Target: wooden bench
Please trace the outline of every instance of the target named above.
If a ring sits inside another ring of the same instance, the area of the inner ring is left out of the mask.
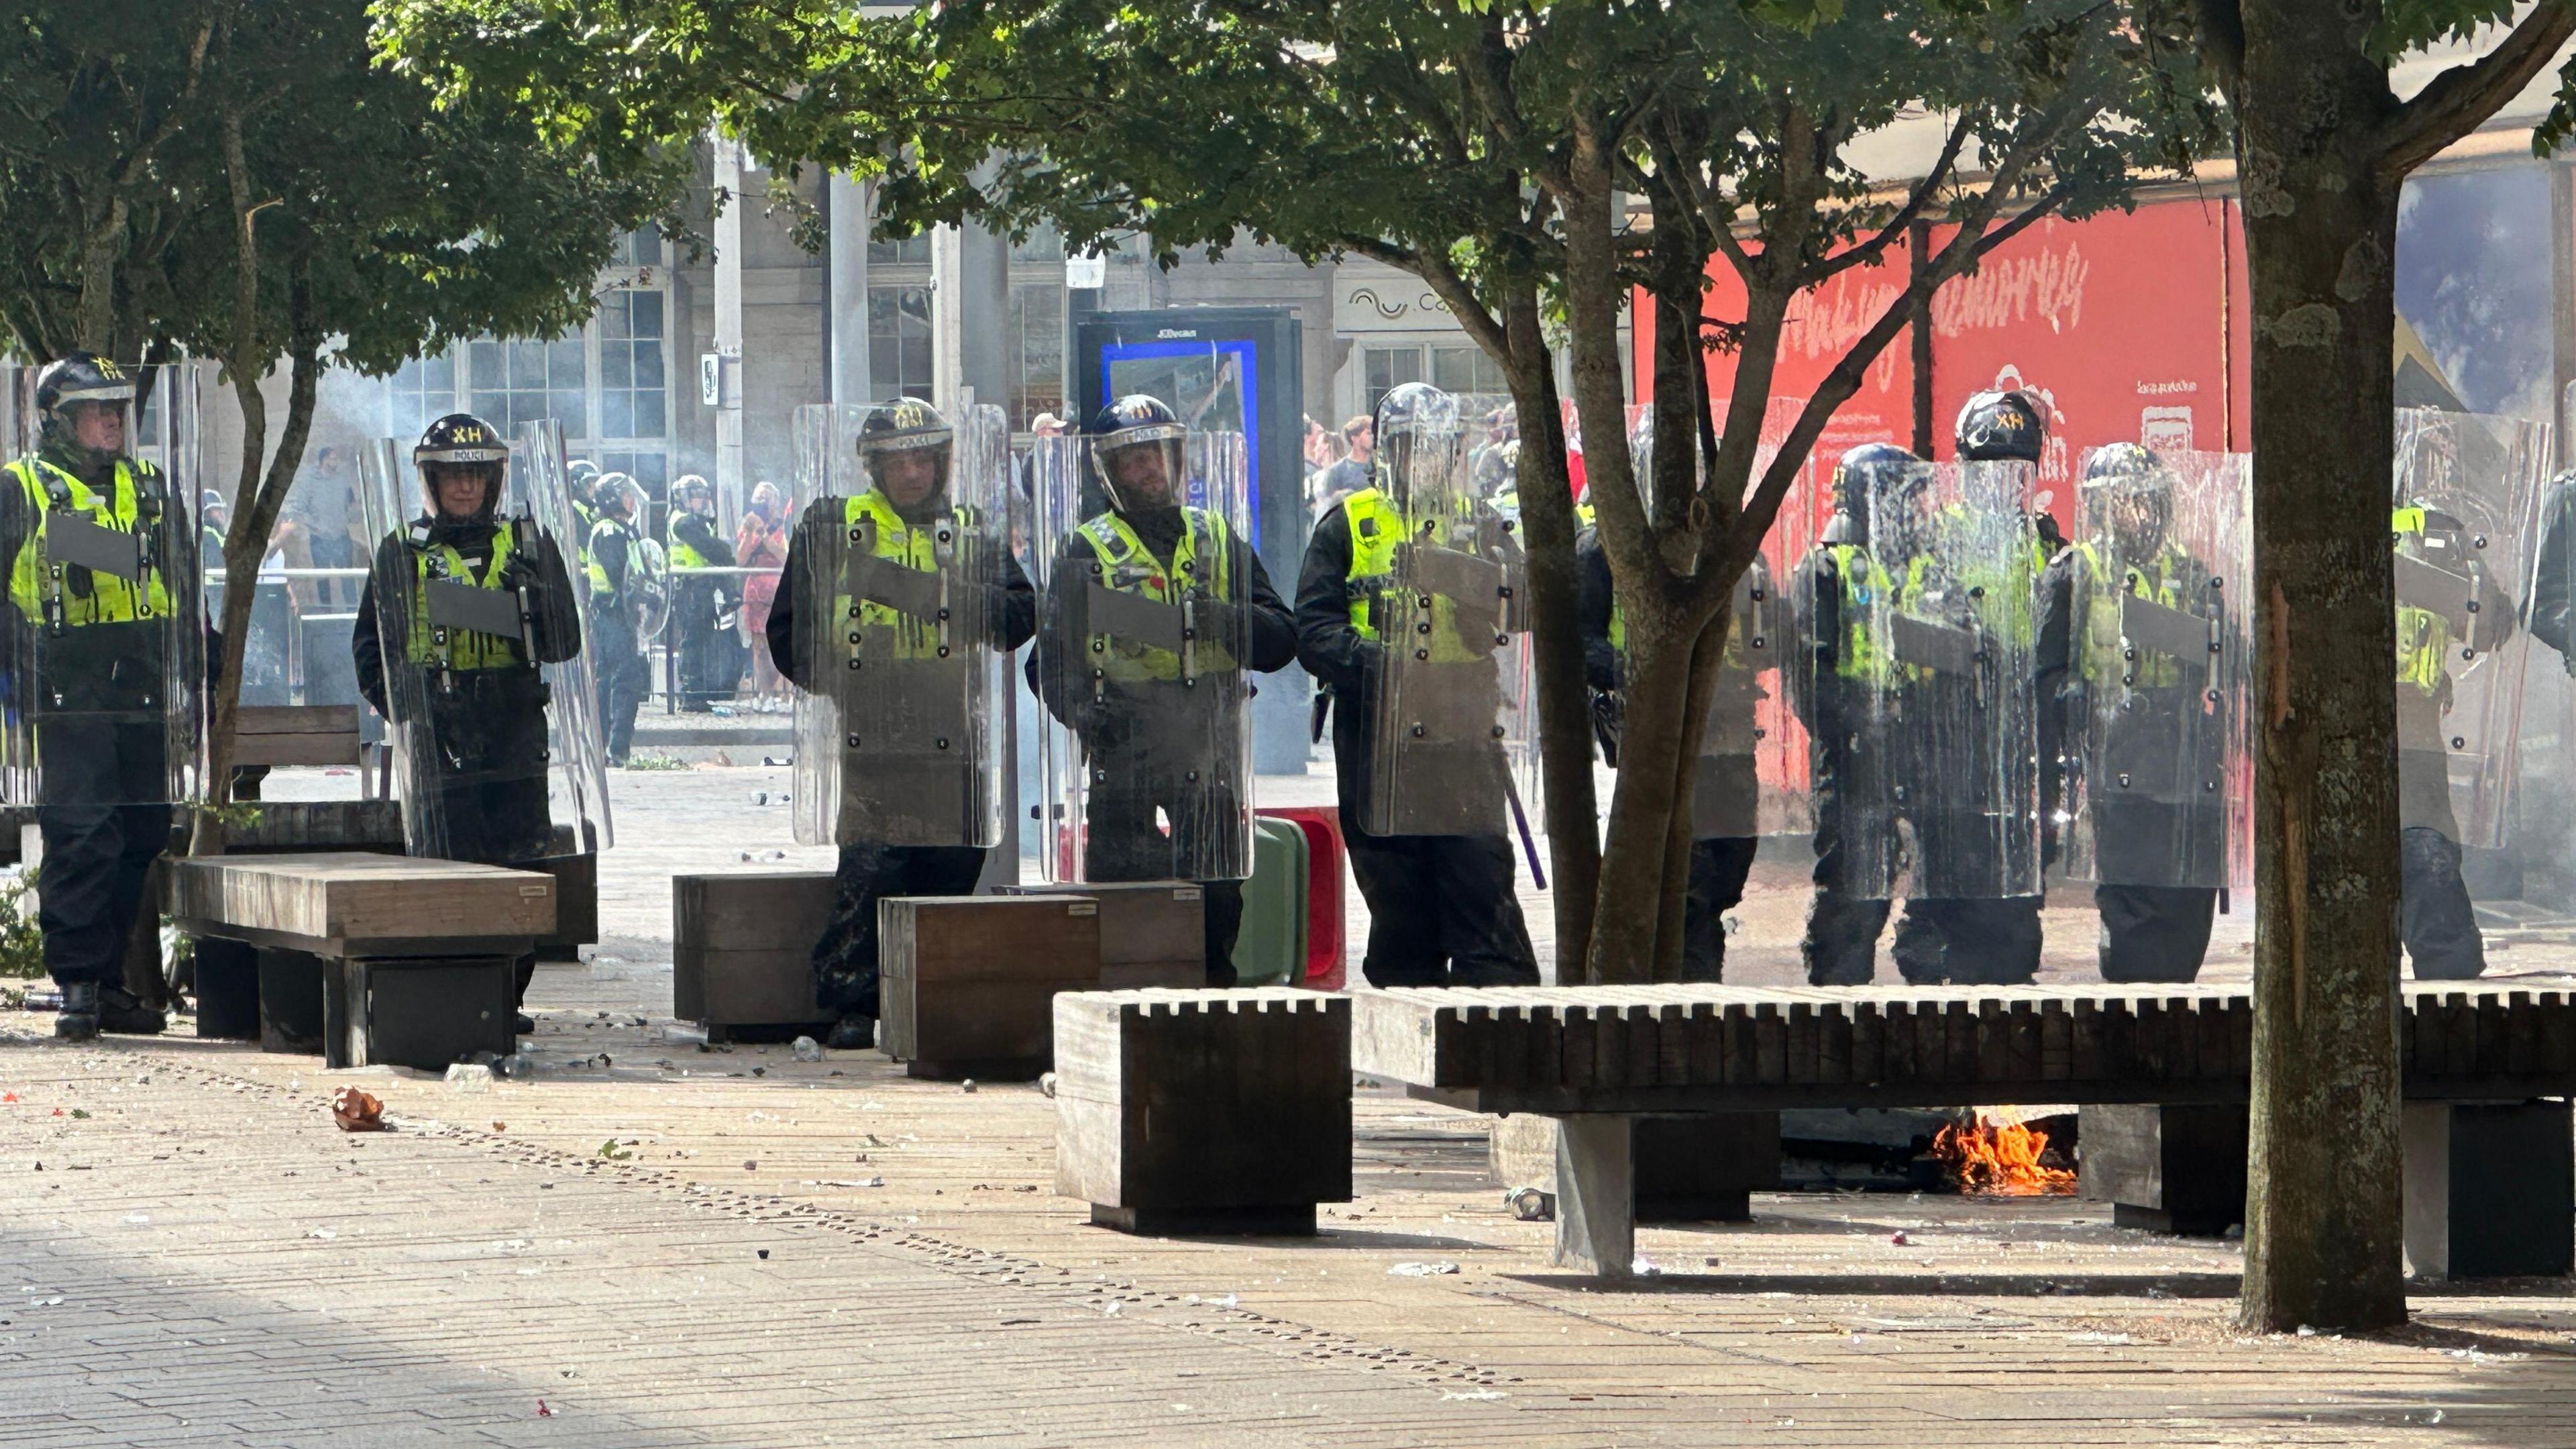
[[[1351,1200],[1350,1002],[1343,996],[1276,988],[1148,990],[1059,993],[1053,1003],[1058,1193],[1090,1203],[1093,1224],[1140,1233],[1313,1234],[1317,1204]]]
[[[237,707],[234,764],[240,766],[358,767],[363,761],[358,705],[352,704],[243,706]]]
[[[1635,1207],[1632,1120],[1815,1107],[1908,1107],[2047,1103],[2235,1106],[2249,1096],[2252,1002],[2242,990],[2190,987],[1760,989],[1677,985],[1669,988],[1402,989],[1354,993],[1353,1070],[1404,1085],[1411,1095],[1485,1113],[1531,1113],[1560,1119],[1556,1263],[1614,1277],[1631,1271]],[[2569,1137],[2568,1095],[2576,1092],[2576,992],[2437,983],[2406,986],[2400,1036],[2409,1112],[2409,1257],[2423,1271],[2461,1271],[2463,1233],[2488,1234],[2475,1258],[2485,1271],[2565,1271],[2576,1192],[2565,1150],[2527,1161],[2515,1155],[2542,1136]],[[2501,1174],[2512,1177],[2539,1227],[2522,1240],[2500,1242],[2489,1225],[2450,1222],[2447,1201]]]
[[[555,885],[545,874],[356,851],[177,859],[171,863],[170,912],[184,931],[256,948],[263,1049],[321,1053],[332,1067],[386,1063],[436,1070],[480,1050],[505,1054],[515,1049],[515,962],[554,927]]]
[[[1135,882],[1004,885],[995,892],[1005,896],[1057,895],[1086,897],[1099,905],[1100,966],[1098,988],[1107,991],[1147,988],[1194,989],[1206,986],[1204,892],[1196,883],[1173,880]]]
[[[1052,1064],[1053,1002],[1059,992],[1096,990],[1100,982],[1100,905],[1089,897],[1053,895],[886,898],[879,901],[880,985],[880,1046],[913,1077],[1034,1080]]]
[[[781,1039],[801,1033],[823,1036],[834,1016],[817,1004],[812,951],[828,923],[837,891],[832,871],[743,870],[673,876],[674,1016],[704,1026],[709,1041]]]

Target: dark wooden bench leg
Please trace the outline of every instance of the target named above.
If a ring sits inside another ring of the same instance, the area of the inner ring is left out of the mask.
[[[1607,1278],[1625,1278],[1633,1272],[1635,1213],[1632,1137],[1634,1119],[1625,1115],[1587,1114],[1563,1116],[1557,1146],[1557,1234],[1552,1264]]]
[[[2408,1103],[2404,1109],[2404,1243],[2409,1272],[2423,1279],[2567,1275],[2576,1256],[2576,1142],[2571,1142],[2571,1107],[2565,1099],[2520,1103]]]
[[[318,1056],[324,1052],[325,1016],[324,974],[327,962],[304,952],[264,947],[258,949],[258,998],[260,1047],[264,1052]]]
[[[2111,1203],[2116,1226],[2189,1236],[2219,1237],[2244,1220],[2249,1109],[2239,1104],[2116,1104],[2080,1108],[2080,1192],[2085,1199]]]
[[[1777,1111],[1635,1118],[1632,1140],[1636,1221],[1651,1223],[1750,1221],[1750,1192],[1778,1190],[1780,1182],[1780,1119]]]

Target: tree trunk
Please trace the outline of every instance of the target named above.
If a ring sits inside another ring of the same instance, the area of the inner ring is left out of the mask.
[[[1560,407],[1534,285],[1517,290],[1505,303],[1503,321],[1509,352],[1505,362],[1522,440],[1516,469],[1527,570],[1537,718],[1560,980],[1574,980],[1589,950],[1601,864],[1588,691],[1585,678],[1574,557],[1576,525]]]
[[[191,837],[191,855],[221,855],[224,850],[224,807],[229,805],[240,691],[260,567],[267,554],[276,519],[300,465],[318,400],[318,342],[300,341],[291,359],[288,416],[277,447],[263,474],[260,464],[266,441],[266,410],[257,380],[235,379],[235,391],[244,419],[243,471],[237,488],[233,522],[224,540],[225,596],[219,627],[220,666],[208,713],[206,797],[213,808],[199,813]]]
[[[2362,41],[2376,10],[2298,2],[2247,6],[2239,127],[2254,338],[2252,377],[2257,680],[2255,801],[2257,884],[2253,1093],[2242,1317],[2255,1330],[2378,1328],[2403,1321],[2397,1000],[2399,870],[2392,563],[2388,518],[2392,445],[2393,258],[2398,192],[2375,152],[2378,123],[2392,106],[2383,71],[2367,59]]]

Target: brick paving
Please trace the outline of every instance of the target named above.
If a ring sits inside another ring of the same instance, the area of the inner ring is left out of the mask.
[[[783,769],[620,774],[621,847],[603,864],[605,942],[593,961],[540,971],[537,1080],[473,1091],[388,1068],[349,1073],[185,1035],[59,1047],[42,1016],[0,1011],[0,1142],[0,1445],[819,1444],[910,1439],[1025,1444],[1718,1444],[2576,1444],[2576,1289],[2562,1282],[2424,1288],[2407,1331],[2366,1340],[2235,1335],[2236,1248],[2114,1230],[2091,1204],[1825,1193],[1760,1196],[1751,1226],[1642,1230],[1657,1276],[1614,1293],[1545,1270],[1546,1226],[1511,1220],[1484,1165],[1484,1120],[1365,1089],[1357,1105],[1356,1203],[1328,1209],[1318,1239],[1229,1242],[1132,1238],[1089,1227],[1083,1206],[1052,1197],[1052,1104],[1028,1085],[913,1083],[873,1052],[798,1064],[784,1047],[705,1050],[669,1019],[668,876],[791,846],[783,806],[753,803]],[[1744,977],[1794,969],[1794,868],[1768,871],[1736,938]],[[329,1125],[328,1093],[353,1082],[384,1097],[398,1130],[354,1137]],[[2561,930],[2523,930],[2498,966],[2539,979],[2567,954]],[[2052,912],[2051,973],[2083,974],[2089,924],[2076,908]]]

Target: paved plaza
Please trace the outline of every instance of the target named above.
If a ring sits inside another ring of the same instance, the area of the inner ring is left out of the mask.
[[[2565,1445],[2576,1442],[2576,1289],[2562,1281],[2423,1287],[2408,1329],[2372,1339],[2240,1336],[2232,1326],[2236,1247],[2115,1230],[2092,1203],[1823,1192],[1758,1195],[1751,1226],[1642,1229],[1638,1250],[1658,1271],[1615,1292],[1546,1269],[1549,1226],[1514,1220],[1486,1168],[1485,1120],[1363,1086],[1355,1110],[1355,1203],[1327,1207],[1316,1239],[1165,1240],[1090,1228],[1084,1206],[1052,1195],[1053,1104],[1030,1085],[913,1082],[873,1051],[799,1063],[785,1046],[704,1049],[671,1013],[669,875],[766,857],[825,864],[789,841],[785,770],[741,767],[615,774],[619,847],[603,861],[603,941],[591,961],[539,971],[535,1080],[471,1089],[383,1067],[348,1072],[188,1035],[57,1046],[42,1014],[0,1013],[0,1445],[793,1445],[914,1441],[1000,1444]],[[1739,922],[1734,978],[1793,980],[1802,861],[1767,861]],[[2567,934],[2545,923],[2498,934],[2497,974],[2561,983]],[[2074,898],[2051,912],[2048,977],[2089,976],[2088,915]],[[392,1132],[336,1131],[327,1098],[354,1083],[384,1099]],[[2227,918],[2213,976],[2242,976],[2249,915]],[[1264,801],[1325,797],[1322,775],[1265,783]]]

